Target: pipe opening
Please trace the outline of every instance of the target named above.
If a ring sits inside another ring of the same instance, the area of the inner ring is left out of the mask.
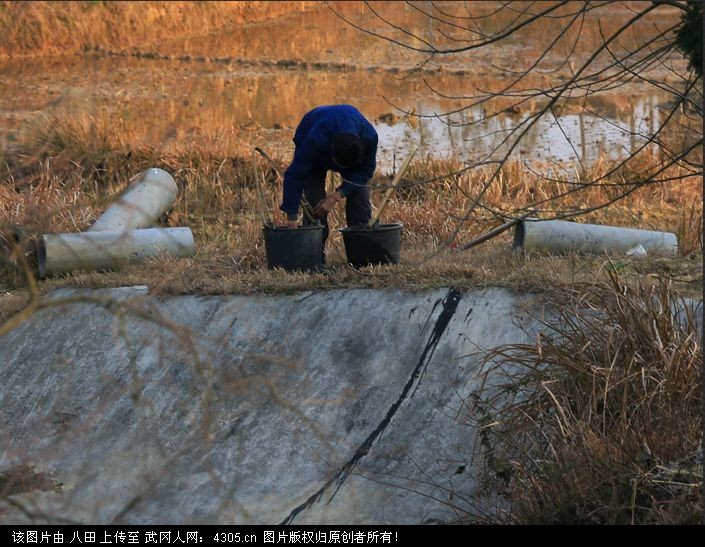
[[[46,273],[46,250],[45,246],[44,237],[41,237],[37,245],[38,266],[39,276],[43,278]]]
[[[522,249],[524,245],[525,233],[525,222],[527,222],[523,220],[516,224],[514,231],[513,242],[513,246],[512,244],[513,249]]]

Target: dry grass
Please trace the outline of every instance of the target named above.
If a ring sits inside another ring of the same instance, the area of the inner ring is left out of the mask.
[[[63,286],[96,288],[138,284],[149,286],[153,294],[213,294],[302,291],[353,287],[422,289],[441,286],[499,286],[542,293],[559,316],[546,327],[557,335],[540,337],[535,344],[497,348],[487,364],[506,374],[508,381],[482,400],[469,401],[470,416],[479,417],[490,482],[508,491],[512,516],[494,517],[520,523],[692,523],[700,519],[702,470],[693,463],[701,438],[701,348],[691,321],[682,328],[665,312],[678,298],[673,290],[702,299],[703,208],[701,179],[693,177],[646,187],[610,207],[581,217],[580,221],[676,232],[682,255],[677,258],[649,258],[524,255],[510,250],[510,233],[464,253],[456,247],[502,222],[501,217],[544,199],[552,209],[579,210],[611,200],[658,158],[646,153],[599,185],[556,199],[581,181],[608,172],[612,164],[601,160],[584,173],[566,167],[553,175],[571,182],[551,182],[518,163],[507,164],[482,197],[484,207],[458,225],[489,176],[489,169],[443,176],[462,167],[458,162],[418,159],[385,213],[385,221],[403,222],[402,265],[354,270],[347,265],[341,238],[333,229],[329,242],[328,273],[308,274],[267,270],[248,152],[252,145],[266,145],[268,136],[264,131],[199,134],[197,143],[184,136],[161,148],[130,144],[144,141],[136,125],[125,127],[115,115],[110,121],[97,118],[53,119],[25,133],[12,149],[0,153],[0,326],[27,306],[28,295],[15,289],[26,285],[22,257],[33,267],[33,237],[42,233],[85,230],[137,173],[152,166],[170,171],[181,189],[177,204],[159,223],[193,228],[198,254],[186,260],[157,259],[111,272],[78,272],[40,281],[41,293]],[[249,9],[258,2],[227,3],[153,2],[147,6],[131,2],[0,2],[0,57],[71,52],[86,46],[125,50],[137,45],[150,51],[154,24],[176,39],[300,8],[300,2],[267,4],[269,13]],[[269,204],[274,211],[282,192],[276,176],[263,162]],[[342,206],[331,215],[331,228],[344,226]],[[373,182],[377,196],[390,177],[379,173]],[[289,156],[273,155],[281,171]],[[18,475],[35,478],[32,469],[20,469]],[[8,490],[8,477],[0,476],[0,490]],[[556,167],[536,164],[539,173]]]
[[[510,345],[493,350],[486,359],[490,370],[504,378],[479,398],[468,402],[467,415],[481,426],[481,441],[490,483],[502,487],[511,507],[498,520],[521,523],[571,524],[698,523],[702,515],[702,393],[700,328],[691,312],[674,321],[671,310],[684,304],[667,281],[654,286],[628,284],[616,274],[608,281],[556,290],[545,298],[549,309],[557,310],[557,317],[541,320],[545,328],[534,344]]]
[[[386,220],[404,223],[402,266],[371,268],[357,272],[347,266],[341,238],[334,229],[344,225],[344,207],[338,207],[330,216],[332,231],[328,246],[328,274],[290,274],[267,270],[255,199],[250,157],[242,155],[243,143],[216,134],[196,145],[158,149],[148,146],[132,147],[130,135],[92,118],[72,121],[54,120],[37,128],[1,160],[0,221],[6,241],[6,257],[18,232],[25,241],[39,233],[70,232],[85,230],[134,176],[147,167],[161,167],[173,175],[181,190],[175,208],[161,219],[162,224],[192,227],[198,252],[192,259],[171,260],[161,259],[115,272],[66,274],[40,283],[41,291],[60,286],[109,286],[142,283],[161,293],[223,293],[265,291],[287,291],[355,286],[370,287],[388,286],[414,288],[453,284],[462,286],[499,285],[520,288],[540,287],[547,283],[593,279],[616,267],[625,274],[667,276],[689,293],[700,293],[702,277],[702,182],[687,178],[674,185],[645,187],[618,204],[586,216],[580,220],[677,232],[685,256],[675,259],[620,259],[615,266],[606,263],[606,257],[566,257],[522,256],[510,250],[510,233],[464,253],[454,248],[502,222],[501,215],[530,205],[538,196],[549,197],[565,191],[565,184],[544,182],[520,164],[509,164],[486,192],[482,202],[497,215],[481,209],[461,226],[454,241],[448,243],[487,176],[483,171],[441,177],[460,166],[448,161],[421,160],[413,163],[402,188],[383,213]],[[552,204],[568,210],[607,201],[620,186],[588,188]],[[276,174],[262,161],[266,181],[265,190],[271,209],[275,211],[282,192]],[[8,290],[18,285],[18,274],[7,267],[0,279],[0,289]],[[376,196],[389,179],[380,173],[372,182]],[[285,168],[287,158],[274,156],[280,172]],[[614,182],[624,183],[625,174]],[[595,169],[608,169],[607,163]]]
[[[168,36],[171,40],[185,36],[197,36],[234,25],[263,20],[304,9],[304,3],[291,1],[277,2],[248,1],[236,2],[150,2],[56,1],[19,2],[1,1],[0,9],[0,58],[24,55],[38,55],[74,53],[85,47],[126,48],[138,45],[143,47],[152,44],[156,40],[160,43]],[[155,34],[155,27],[160,31]]]
[[[491,361],[510,376],[500,392],[514,394],[513,405],[502,406],[503,397],[473,402],[472,415],[483,419],[483,442],[492,480],[511,491],[511,522],[694,522],[699,503],[698,477],[691,463],[701,435],[699,366],[703,353],[690,324],[683,330],[665,312],[677,298],[671,289],[702,298],[702,180],[684,179],[675,184],[647,186],[619,203],[580,220],[677,232],[683,256],[676,258],[525,255],[511,250],[510,233],[463,253],[447,243],[488,174],[484,171],[442,177],[460,166],[452,162],[417,160],[385,213],[385,220],[405,224],[401,265],[354,270],[347,265],[340,235],[332,231],[328,255],[329,273],[307,274],[267,270],[249,157],[239,152],[244,144],[215,134],[197,145],[165,148],[132,147],[130,135],[90,119],[44,125],[0,160],[0,222],[4,264],[0,286],[0,325],[28,304],[26,295],[12,289],[23,285],[23,271],[14,266],[24,255],[32,263],[31,237],[41,233],[85,230],[135,174],[152,165],[170,171],[180,187],[180,198],[160,223],[192,227],[197,243],[197,256],[178,260],[156,259],[118,271],[73,273],[40,281],[40,293],[64,286],[97,288],[139,284],[149,286],[153,294],[285,292],[353,287],[401,287],[412,290],[451,285],[465,287],[500,286],[545,294],[547,303],[560,311],[556,337],[541,337],[536,344],[496,349]],[[565,191],[565,184],[546,182],[519,164],[510,164],[488,188],[481,209],[460,228],[455,243],[466,241],[502,222],[499,215],[528,206],[538,197],[549,198]],[[586,189],[551,204],[566,209],[585,207],[608,201],[633,174],[622,171],[611,181],[619,184]],[[274,172],[263,163],[269,204],[274,209],[282,191]],[[344,211],[340,206],[330,217],[332,227],[342,227]],[[390,178],[379,173],[372,182],[377,192]],[[280,171],[289,158],[274,156]],[[600,310],[601,315],[577,314],[577,310]],[[593,168],[607,170],[607,162]]]

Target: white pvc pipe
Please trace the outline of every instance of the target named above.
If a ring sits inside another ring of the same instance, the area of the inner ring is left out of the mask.
[[[514,247],[530,251],[545,251],[555,253],[575,252],[590,254],[642,254],[675,255],[679,252],[676,235],[672,233],[560,221],[541,221],[534,219],[526,219],[517,224],[514,234]]]
[[[134,229],[151,227],[156,219],[164,213],[174,202],[178,192],[178,188],[174,180],[168,172],[158,168],[150,168],[141,173],[137,180],[102,214],[88,230],[90,232]]]
[[[41,277],[52,274],[77,270],[91,270],[117,268],[128,263],[141,262],[150,257],[159,255],[171,257],[183,257],[192,256],[195,252],[195,244],[190,228],[179,228],[153,228],[147,229],[54,234],[43,235],[40,241],[38,254],[39,262],[39,273]]]

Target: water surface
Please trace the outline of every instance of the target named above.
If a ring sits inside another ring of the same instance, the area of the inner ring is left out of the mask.
[[[320,104],[354,103],[373,122],[380,136],[379,164],[383,170],[398,165],[413,143],[423,156],[471,161],[504,155],[509,149],[501,142],[530,115],[534,104],[494,117],[492,108],[475,106],[447,119],[440,115],[468,104],[466,100],[441,97],[430,88],[441,90],[446,97],[464,97],[482,89],[498,89],[509,80],[496,67],[515,58],[519,49],[526,55],[538,49],[540,38],[524,44],[512,39],[497,48],[431,61],[417,71],[411,70],[425,59],[424,55],[400,48],[354,29],[323,5],[303,13],[200,37],[168,41],[133,51],[114,52],[92,51],[62,58],[13,60],[0,65],[0,146],[10,146],[35,124],[70,118],[99,122],[129,137],[130,142],[166,146],[173,143],[196,142],[203,136],[229,131],[235,136],[244,128],[261,128],[272,149],[289,155],[294,127],[306,111]],[[513,152],[513,157],[534,161],[591,163],[600,158],[620,159],[645,141],[642,136],[659,120],[669,96],[633,86],[589,101],[586,110],[573,104],[539,120]],[[385,26],[359,3],[335,4],[344,17],[378,31]],[[421,33],[436,36],[417,10],[391,3],[390,14]],[[409,110],[423,117],[406,116]],[[560,70],[552,78],[566,77]]]

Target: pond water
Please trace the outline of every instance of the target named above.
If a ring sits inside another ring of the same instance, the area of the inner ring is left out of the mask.
[[[661,115],[660,101],[667,98],[657,96],[635,97],[628,110],[612,116],[603,113],[586,111],[575,114],[565,114],[554,117],[547,115],[541,117],[512,152],[513,157],[525,160],[562,163],[567,162],[590,165],[600,159],[616,160],[626,156],[647,142],[646,135],[653,131],[655,119]],[[481,108],[472,108],[461,115],[417,118],[413,122],[385,123],[378,121],[375,125],[382,144],[382,161],[386,163],[404,155],[412,143],[417,145],[422,153],[429,153],[433,156],[470,162],[478,162],[491,157],[502,157],[514,142],[512,135],[521,130],[529,115],[484,117]],[[443,112],[441,107],[422,101],[417,104],[418,112],[428,113]]]
[[[290,154],[294,127],[305,112],[319,104],[351,103],[357,106],[374,124],[380,136],[379,165],[384,171],[399,163],[412,144],[419,145],[422,156],[473,161],[508,151],[502,141],[528,117],[533,107],[526,105],[506,114],[492,116],[492,108],[476,106],[448,118],[439,115],[469,104],[461,98],[482,89],[494,89],[506,82],[493,67],[516,56],[518,44],[511,40],[496,49],[440,61],[435,59],[414,71],[424,57],[353,29],[324,5],[271,22],[247,25],[239,29],[193,38],[168,41],[136,51],[111,52],[91,51],[61,58],[12,60],[0,64],[0,146],[7,147],[22,138],[22,133],[37,124],[68,118],[96,120],[130,137],[131,142],[165,146],[174,142],[194,142],[204,135],[230,131],[236,136],[241,128],[255,126],[266,132],[271,148]],[[644,142],[639,134],[650,131],[669,96],[630,86],[621,92],[597,97],[582,107],[572,104],[540,119],[513,152],[515,157],[534,161],[591,163],[600,158],[619,158]],[[382,25],[359,4],[341,3],[338,8],[343,14],[374,29]],[[417,13],[407,8],[398,15],[409,25],[421,25]],[[411,110],[420,117],[403,114]],[[443,91],[443,98],[430,88]],[[565,78],[560,71],[554,77]]]

